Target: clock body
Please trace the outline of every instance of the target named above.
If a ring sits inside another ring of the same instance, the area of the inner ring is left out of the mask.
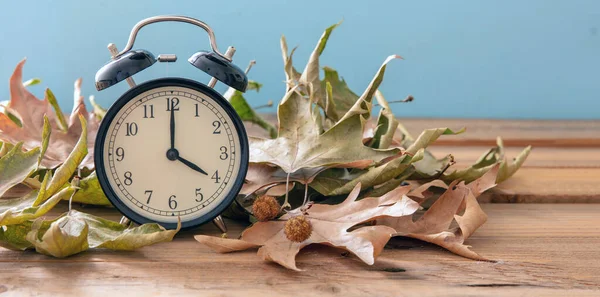
[[[241,120],[229,103],[219,93],[205,85],[192,80],[180,78],[162,78],[143,83],[127,91],[110,107],[101,123],[95,143],[95,166],[99,182],[104,192],[112,204],[127,217],[138,224],[156,222],[169,229],[176,228],[179,217],[183,228],[192,228],[215,218],[233,202],[244,182],[248,164],[248,140]]]

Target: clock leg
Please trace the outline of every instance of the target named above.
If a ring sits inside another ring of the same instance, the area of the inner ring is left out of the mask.
[[[120,224],[125,226],[129,226],[131,222],[127,217],[123,216],[120,220]]]
[[[227,228],[222,217],[220,215],[213,219],[213,223],[219,228],[221,232],[225,233],[227,232]]]

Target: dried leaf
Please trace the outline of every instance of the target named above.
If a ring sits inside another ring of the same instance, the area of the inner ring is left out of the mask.
[[[100,122],[94,114],[87,111],[80,91],[81,83],[80,79],[75,82],[75,102],[73,110],[67,123],[51,92],[46,92],[46,100],[39,100],[22,85],[22,72],[25,59],[19,63],[10,79],[10,90],[11,98],[6,107],[10,110],[10,114],[0,112],[0,140],[15,144],[22,141],[24,149],[31,150],[37,147],[42,147],[44,115],[49,117],[52,134],[48,145],[49,149],[44,156],[41,165],[47,168],[55,168],[63,162],[74,148],[81,132],[81,126],[78,117],[80,115],[87,119],[89,139],[87,145],[90,149],[90,153],[82,162],[82,167],[93,168],[93,148],[95,136]],[[10,117],[13,113],[19,118],[21,126],[12,121]],[[66,132],[63,131],[66,125]]]
[[[74,191],[73,187],[68,187],[55,194],[41,204],[34,206],[39,191],[33,191],[21,198],[5,199],[0,199],[0,226],[19,224],[26,221],[35,219],[45,214],[63,199],[68,199]]]
[[[399,123],[395,118],[391,109],[388,103],[383,96],[379,90],[375,91],[375,96],[380,106],[382,106],[372,140],[370,142],[369,146],[374,148],[385,149],[389,148],[391,145],[396,131]]]
[[[301,169],[336,166],[341,166],[358,161],[372,163],[397,154],[398,150],[375,150],[362,145],[362,125],[360,116],[353,116],[339,122],[335,126],[319,135],[319,126],[314,120],[310,101],[304,97],[294,88],[287,93],[279,107],[278,113],[279,123],[279,129],[278,138],[272,139],[251,138],[250,151],[250,161],[256,163],[266,163],[278,166],[288,173],[293,173]]]
[[[321,83],[323,89],[327,91],[326,93],[327,99],[326,103],[332,102],[331,106],[326,106],[325,111],[327,117],[332,119],[336,123],[342,115],[346,114],[358,99],[360,97],[350,89],[344,79],[339,77],[338,72],[332,68],[326,66],[323,68],[324,72],[324,78]],[[327,85],[331,86],[331,92],[328,91],[329,87]]]
[[[95,171],[88,176],[80,180],[79,186],[79,190],[75,194],[72,199],[73,202],[95,205],[106,206],[110,206],[112,205],[106,196],[101,188]]]
[[[34,223],[31,230],[27,235],[27,240],[35,247],[38,252],[55,257],[65,257],[82,252],[90,248],[105,248],[115,250],[133,250],[145,246],[161,242],[170,241],[179,230],[181,226],[179,221],[177,230],[167,230],[157,224],[145,224],[137,227],[129,228],[116,222],[72,210],[53,222],[52,221],[48,229],[40,228],[45,221],[39,220]]]
[[[0,197],[7,191],[14,186],[22,182],[32,173],[37,169],[38,161],[40,154],[40,149],[36,148],[25,153],[22,148],[23,143],[18,143],[5,155],[0,160]]]
[[[405,194],[409,192],[409,187],[401,187],[378,198],[365,198],[357,201],[360,190],[360,183],[355,188],[342,203],[335,205],[316,204],[307,210],[307,217],[312,227],[312,233],[308,239],[299,243],[288,240],[283,230],[286,221],[300,210],[293,211],[283,216],[278,221],[260,222],[256,223],[244,231],[240,240],[219,240],[200,235],[196,236],[197,240],[220,252],[236,251],[261,246],[258,253],[263,259],[276,262],[289,269],[299,270],[296,266],[295,257],[299,250],[308,245],[315,243],[324,244],[345,249],[353,253],[367,264],[373,264],[376,257],[383,249],[394,229],[386,226],[356,226],[384,216],[398,217],[411,215],[418,209],[418,204],[410,199]],[[356,227],[349,231],[352,227]]]
[[[495,181],[500,165],[494,167],[480,179],[468,185],[456,182],[452,183],[446,191],[418,220],[414,221],[410,218],[384,218],[377,221],[378,224],[392,227],[399,233],[395,235],[410,237],[433,243],[459,255],[472,259],[488,261],[487,259],[470,250],[468,245],[464,245],[464,241],[487,220],[487,216],[483,213],[475,197],[485,190],[491,188],[496,185]],[[450,228],[453,221],[457,222],[458,228]]]
[[[292,50],[288,57],[288,48],[286,38],[282,35],[280,41],[283,59],[284,65],[284,71],[286,75],[286,92],[292,89],[297,83],[302,75],[293,67],[293,60],[292,58],[296,48],[292,49]]]

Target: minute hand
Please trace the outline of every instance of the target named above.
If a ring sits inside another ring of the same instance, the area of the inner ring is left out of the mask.
[[[206,172],[196,165],[185,159],[179,156],[178,155],[177,159],[190,168],[205,175],[209,175]]]

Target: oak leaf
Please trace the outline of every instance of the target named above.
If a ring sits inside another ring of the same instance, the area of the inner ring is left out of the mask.
[[[81,167],[93,168],[93,148],[95,137],[100,121],[96,115],[87,111],[81,91],[81,78],[75,82],[74,101],[73,110],[67,122],[51,91],[47,89],[44,100],[39,100],[24,87],[22,80],[22,73],[25,60],[21,60],[10,79],[10,100],[4,113],[0,113],[0,140],[15,144],[23,141],[23,147],[28,150],[32,150],[38,147],[42,147],[42,135],[45,114],[49,119],[52,132],[52,136],[49,141],[48,149],[41,163],[44,168],[56,168],[63,162],[74,148],[82,129],[77,115],[83,116],[88,122],[88,140],[87,144],[90,152],[81,163]],[[20,123],[16,123],[9,117],[8,113],[17,117]]]
[[[277,221],[259,222],[246,229],[239,240],[221,238],[202,235],[195,236],[196,240],[210,247],[218,252],[227,252],[243,250],[255,247],[260,247],[258,253],[264,260],[276,262],[289,269],[298,270],[295,261],[296,254],[307,245],[316,243],[347,249],[367,264],[372,265],[375,259],[381,252],[395,230],[386,226],[364,226],[360,224],[372,221],[384,216],[399,217],[410,216],[418,209],[418,204],[405,195],[409,192],[409,187],[400,187],[378,198],[365,198],[357,201],[360,190],[359,183],[342,203],[335,205],[316,204],[306,210],[306,216],[312,227],[312,233],[308,239],[300,243],[289,241],[284,233],[284,225],[287,220],[302,212],[298,209],[294,210],[283,216]]]

